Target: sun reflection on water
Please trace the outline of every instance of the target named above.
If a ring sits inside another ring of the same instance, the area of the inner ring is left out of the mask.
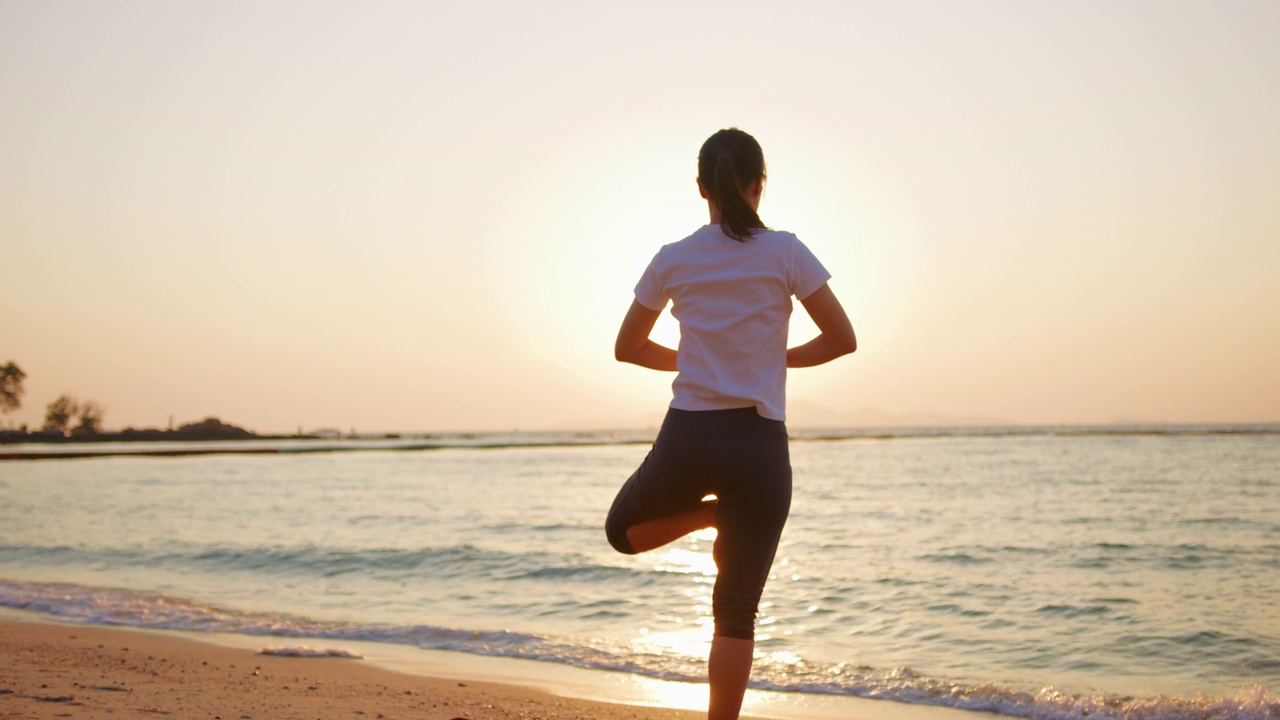
[[[673,608],[675,612],[653,618],[651,626],[641,628],[633,643],[637,652],[662,656],[676,656],[705,661],[709,651],[712,635],[712,591],[717,571],[712,552],[716,531],[712,528],[693,533],[681,540],[657,552],[653,566],[656,571],[681,575],[688,579],[683,594],[688,600]],[[683,706],[685,699],[692,698],[705,705],[705,687],[695,685],[691,690],[677,684],[673,690],[663,689],[664,694],[669,692],[679,694],[679,698],[663,698],[664,703],[670,701],[673,706]]]
[[[649,683],[644,683],[643,689],[645,697],[641,703],[652,706],[673,709],[694,710],[706,710],[709,699],[709,686],[705,683],[697,683],[653,681]]]
[[[634,641],[635,647],[642,652],[658,655],[679,655],[694,658],[705,658],[710,648],[711,634],[699,623],[683,629],[670,631],[661,631],[641,630],[641,636]]]
[[[708,578],[714,578],[717,573],[712,550],[716,535],[715,528],[708,528],[688,535],[679,543],[674,543],[657,553],[654,567],[655,571],[698,575]]]

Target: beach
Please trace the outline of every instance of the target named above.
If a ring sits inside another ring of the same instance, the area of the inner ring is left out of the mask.
[[[351,658],[271,656],[152,632],[124,629],[8,621],[0,623],[0,656],[10,659],[0,671],[0,718],[104,718],[143,717],[218,718],[222,720],[344,718],[423,718],[563,719],[638,720],[700,717],[696,712],[611,704],[561,697],[525,687],[476,681],[470,678],[418,676],[392,671]]]
[[[203,718],[214,720],[311,720],[317,718],[468,720],[691,720],[704,717],[705,685],[661,682],[633,676],[562,668],[548,672],[541,664],[444,652],[426,661],[409,654],[387,653],[380,644],[343,643],[338,646],[317,639],[257,638],[50,622],[34,614],[6,611],[0,614],[0,656],[8,660],[0,669],[0,719]],[[742,718],[792,718],[798,720],[980,720],[997,715],[847,697],[823,697],[749,690]],[[372,656],[342,657],[264,654],[261,650],[351,651],[371,650]]]

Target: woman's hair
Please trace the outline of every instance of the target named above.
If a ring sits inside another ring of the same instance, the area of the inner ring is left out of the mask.
[[[746,191],[755,181],[764,179],[766,174],[762,149],[758,142],[749,134],[735,127],[718,131],[705,141],[701,148],[698,159],[698,179],[709,199],[720,212],[720,225],[725,234],[739,241],[744,241],[757,230],[765,228],[757,213],[746,200]]]

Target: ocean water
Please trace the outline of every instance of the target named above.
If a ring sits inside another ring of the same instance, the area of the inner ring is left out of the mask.
[[[1280,670],[1280,427],[1230,428],[1070,428],[794,433],[795,500],[758,620],[755,687],[789,692],[851,695],[996,712],[1016,717],[1280,718]],[[329,444],[348,452],[70,458],[0,461],[0,605],[82,622],[202,631],[367,641],[528,659],[680,680],[702,679],[710,636],[713,530],[642,556],[621,556],[608,548],[601,525],[614,493],[648,451],[635,434],[449,436],[428,441]]]

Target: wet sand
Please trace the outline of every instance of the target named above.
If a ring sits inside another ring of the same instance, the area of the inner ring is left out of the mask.
[[[364,720],[415,718],[434,720],[456,718],[512,720],[516,719],[687,720],[704,717],[704,713],[614,704],[561,697],[530,688],[446,677],[422,677],[383,669],[359,659],[273,656],[150,632],[89,626],[0,621],[0,718],[80,719],[159,718],[206,718],[210,720],[309,720],[337,718]]]
[[[332,645],[320,639],[205,634],[51,622],[27,612],[0,610],[0,720],[20,718],[55,719],[186,718],[210,720],[403,720],[588,720],[700,720],[705,717],[706,685],[663,682],[624,673],[587,670],[546,663],[353,642],[336,647],[366,658],[264,656],[259,649],[276,647],[329,649]],[[992,714],[858,698],[749,690],[742,718],[781,718],[789,720],[1008,720]]]

